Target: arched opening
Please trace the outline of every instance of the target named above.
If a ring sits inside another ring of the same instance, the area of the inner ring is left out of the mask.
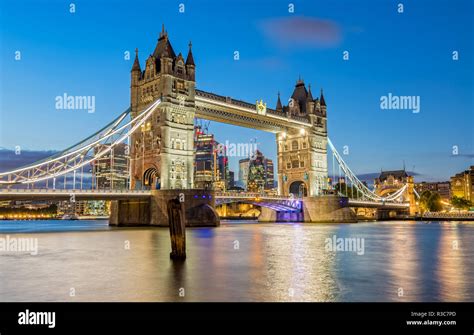
[[[290,194],[294,194],[296,196],[302,197],[302,196],[306,197],[308,195],[307,192],[307,188],[305,183],[301,181],[295,181],[290,184],[289,191]]]
[[[160,187],[160,179],[157,172],[156,168],[152,167],[147,169],[144,173],[143,178],[143,185],[148,188],[159,189]]]

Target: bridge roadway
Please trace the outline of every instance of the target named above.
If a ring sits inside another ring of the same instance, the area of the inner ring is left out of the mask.
[[[145,199],[151,197],[151,190],[82,190],[60,189],[0,189],[0,201],[19,200],[71,200],[72,195],[76,201],[83,200],[113,200],[136,199]],[[276,210],[290,210],[301,209],[301,202],[305,199],[290,197],[252,193],[222,192],[215,193],[216,204],[228,203],[241,201],[248,202],[272,208]],[[396,203],[388,202],[384,203],[354,199],[349,199],[349,207],[373,208],[392,209],[404,209],[409,208],[409,203]]]

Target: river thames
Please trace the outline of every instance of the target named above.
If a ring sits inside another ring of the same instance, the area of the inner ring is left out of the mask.
[[[376,302],[391,301],[474,301],[474,223],[460,222],[415,222],[401,221],[379,222],[363,222],[355,224],[264,224],[240,221],[223,222],[219,228],[187,228],[187,260],[183,263],[174,263],[169,259],[170,245],[168,228],[109,228],[107,221],[59,221],[0,221],[0,239],[37,238],[38,252],[35,256],[27,252],[0,251],[0,301],[262,301]],[[328,240],[351,239],[361,242],[359,250],[328,250]]]

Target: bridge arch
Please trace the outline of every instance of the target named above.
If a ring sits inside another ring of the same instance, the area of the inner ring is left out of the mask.
[[[159,175],[157,170],[156,168],[152,166],[145,170],[145,171],[143,174],[143,185],[147,187],[155,188],[156,184],[159,179]]]
[[[204,221],[209,224],[207,225],[214,226],[218,225],[219,221],[219,216],[217,212],[213,207],[208,204],[201,204],[196,206],[186,209],[185,215],[187,220],[186,224],[190,226],[202,226]]]
[[[303,197],[304,195],[304,197],[308,196],[308,188],[305,182],[298,180],[297,181],[293,181],[289,186],[289,194],[292,194],[296,196]]]

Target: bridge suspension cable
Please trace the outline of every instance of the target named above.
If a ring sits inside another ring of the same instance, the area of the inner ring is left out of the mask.
[[[56,154],[34,163],[14,170],[0,173],[0,185],[27,184],[48,180],[54,177],[53,186],[55,183],[55,178],[61,176],[66,177],[67,174],[82,168],[86,165],[107,154],[118,144],[123,142],[148,120],[161,102],[159,98],[137,116],[128,122],[124,121],[126,117],[130,114],[130,109],[128,109],[106,126],[92,135],[72,146]]]
[[[333,156],[333,176],[334,174],[334,159],[336,160],[339,166],[339,179],[341,176],[341,170],[351,183],[351,191],[354,186],[358,194],[361,193],[362,197],[367,198],[373,201],[382,202],[393,202],[401,198],[404,194],[407,189],[407,184],[406,184],[395,192],[386,196],[382,196],[378,195],[373,191],[368,188],[352,171],[342,158],[329,138],[328,139],[328,145],[332,152]],[[346,184],[346,195],[347,193],[347,182]]]

